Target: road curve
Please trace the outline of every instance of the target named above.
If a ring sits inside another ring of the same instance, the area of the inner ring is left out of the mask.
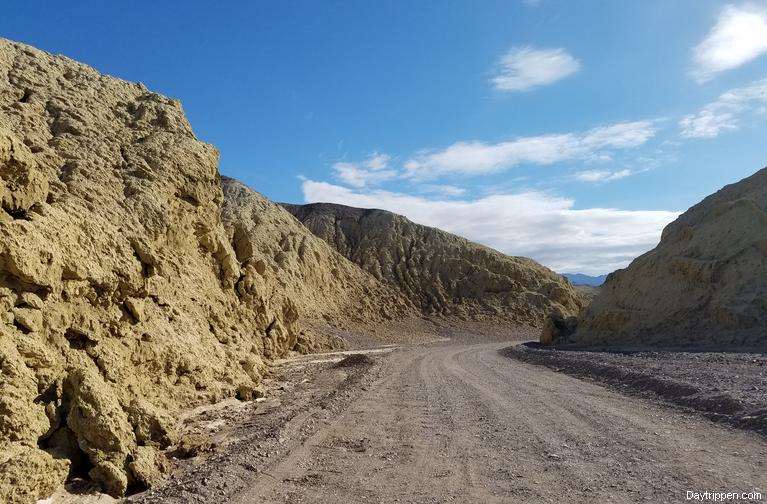
[[[463,345],[445,344],[400,349],[387,357],[384,374],[349,407],[265,472],[232,501],[243,503],[346,503],[369,502],[393,503],[624,502],[684,502],[687,491],[767,492],[767,442],[754,434],[722,428],[696,416],[689,415],[544,368],[513,361],[497,353],[503,343]]]

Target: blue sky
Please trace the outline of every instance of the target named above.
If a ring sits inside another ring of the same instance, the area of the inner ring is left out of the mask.
[[[704,0],[590,1],[542,0],[313,2],[275,1],[229,2],[215,8],[208,2],[131,2],[130,7],[110,2],[70,2],[45,8],[34,2],[15,2],[4,7],[0,35],[80,60],[108,74],[145,83],[150,89],[182,100],[197,135],[221,150],[220,170],[278,201],[326,201],[384,208],[404,214],[421,223],[444,228],[508,253],[530,256],[559,271],[609,272],[656,244],[663,226],[702,197],[765,166],[764,130],[767,106],[767,1],[725,3]]]

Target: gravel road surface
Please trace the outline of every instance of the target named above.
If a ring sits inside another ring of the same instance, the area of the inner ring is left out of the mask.
[[[246,477],[227,501],[242,503],[375,503],[638,502],[686,502],[686,491],[767,492],[767,442],[760,435],[717,425],[705,419],[641,398],[628,395],[542,367],[511,360],[499,352],[509,343],[456,344],[444,343],[400,348],[383,357],[373,377],[359,381],[347,404],[328,417],[327,410],[307,408],[300,418],[317,426],[307,435],[290,437],[281,453]]]

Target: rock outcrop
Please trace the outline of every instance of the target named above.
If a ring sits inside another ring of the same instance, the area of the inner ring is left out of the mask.
[[[540,327],[547,313],[556,310],[571,316],[580,309],[581,299],[566,279],[528,258],[507,256],[496,251],[443,231],[414,223],[402,216],[382,210],[353,208],[334,204],[319,203],[303,205],[283,205],[312,231],[349,259],[380,280],[398,288],[424,315],[451,316],[469,320],[495,320]]]
[[[257,296],[267,302],[281,304],[292,303],[306,320],[331,321],[336,327],[344,327],[347,323],[370,324],[417,316],[414,307],[399,291],[380,281],[348,260],[311,232],[283,207],[276,204],[234,179],[223,177],[224,204],[222,210],[222,218],[242,271],[239,286],[241,296]],[[322,344],[322,336],[303,337],[310,330],[305,326],[301,330],[299,346],[310,345],[306,350],[312,350],[312,344]]]
[[[295,349],[315,347],[315,342],[298,327],[299,312],[288,291],[275,295],[278,288],[253,276],[261,267],[272,268],[280,259],[262,247],[247,248],[248,239],[236,238],[238,254],[249,254],[243,270],[221,219],[222,192],[215,148],[196,139],[178,101],[148,91],[143,85],[107,77],[82,64],[0,38],[0,502],[27,502],[46,497],[70,475],[88,475],[114,497],[152,485],[167,471],[167,463],[157,450],[177,443],[174,414],[182,408],[231,396],[251,397],[268,361]],[[299,274],[300,264],[285,275]]]
[[[728,348],[732,349],[767,348],[767,169],[763,169],[750,177],[722,189],[691,208],[664,229],[660,242],[657,247],[634,260],[629,267],[611,274],[599,293],[580,318],[576,332],[569,338],[574,343],[629,346],[687,346]]]

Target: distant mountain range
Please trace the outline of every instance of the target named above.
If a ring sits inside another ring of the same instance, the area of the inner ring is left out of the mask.
[[[606,279],[607,275],[592,276],[584,274],[576,273],[562,273],[573,285],[586,285],[599,286],[603,284]]]

